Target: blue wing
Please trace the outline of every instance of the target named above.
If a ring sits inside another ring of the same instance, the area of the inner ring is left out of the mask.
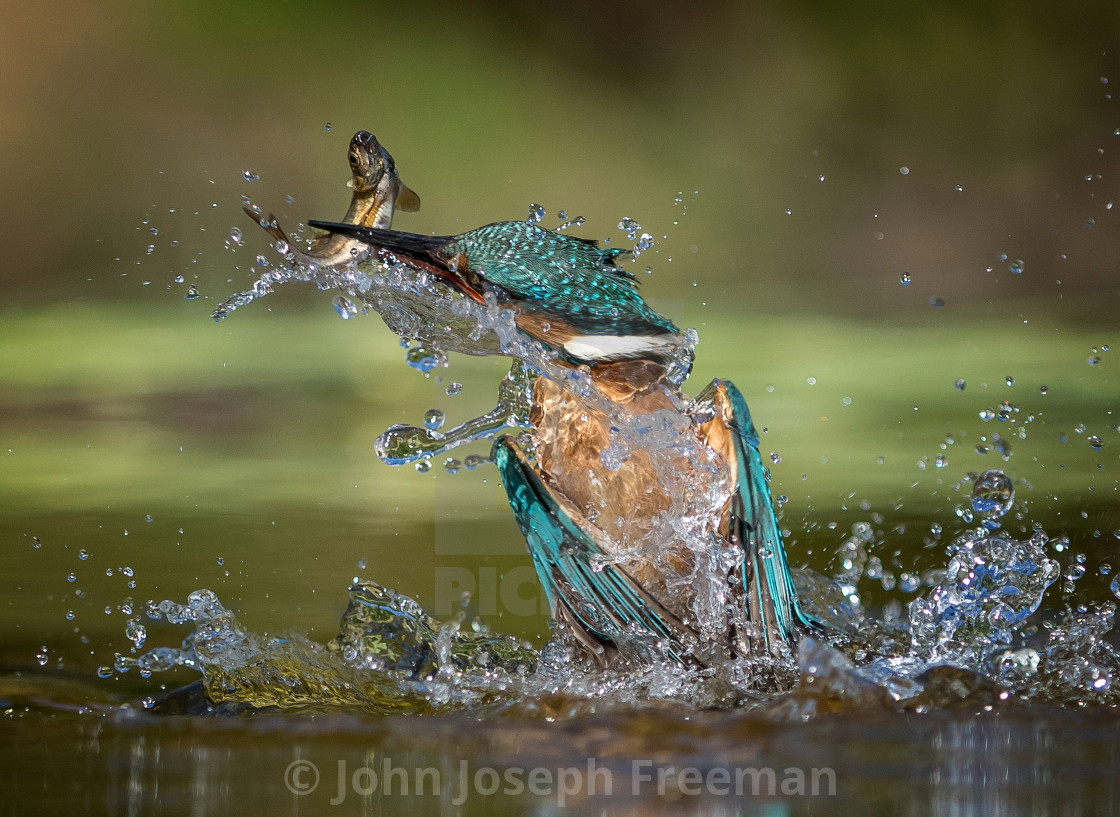
[[[731,501],[729,532],[744,550],[744,559],[740,570],[748,620],[756,626],[767,651],[778,641],[790,641],[796,637],[795,627],[817,628],[824,624],[806,613],[799,602],[775,514],[759,449],[760,441],[746,402],[736,387],[728,381],[715,380],[697,398],[714,402],[721,410],[723,423],[729,432],[731,451],[724,452],[736,470],[736,492]]]
[[[610,563],[593,565],[593,557],[604,553],[580,527],[528,462],[510,437],[497,440],[494,454],[514,515],[525,538],[536,571],[557,621],[567,625],[572,632],[601,662],[606,663],[606,645],[616,645],[620,636],[632,634],[634,628],[649,634],[667,656],[683,662],[687,651],[677,638],[689,632],[684,624],[656,601],[620,566]]]

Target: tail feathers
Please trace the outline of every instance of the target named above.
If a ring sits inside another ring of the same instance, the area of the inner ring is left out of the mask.
[[[450,241],[450,236],[430,236],[348,224],[310,220],[309,226],[358,239],[368,244],[422,259],[432,258],[439,249]]]
[[[602,256],[600,260],[601,267],[604,271],[625,279],[631,282],[636,286],[640,283],[637,279],[633,272],[629,271],[617,266],[616,260],[619,256],[630,254],[631,250],[616,248],[609,248],[602,251]]]

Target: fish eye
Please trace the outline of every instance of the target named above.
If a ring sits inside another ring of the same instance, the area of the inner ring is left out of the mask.
[[[353,168],[359,164],[360,158],[357,152],[351,152],[349,155],[349,163]]]

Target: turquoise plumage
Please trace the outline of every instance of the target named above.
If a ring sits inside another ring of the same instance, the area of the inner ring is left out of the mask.
[[[603,337],[668,338],[678,335],[677,326],[644,303],[633,275],[617,266],[616,259],[627,251],[615,248],[603,249],[594,241],[557,232],[523,222],[497,222],[454,236],[429,236],[336,223],[310,221],[311,226],[358,239],[377,249],[392,253],[402,261],[426,266],[478,301],[486,290],[494,291],[499,301],[516,305],[522,313],[548,322],[553,333],[551,344],[560,347],[571,337]],[[549,342],[548,332],[535,332],[523,327],[539,340]],[[617,357],[633,356],[624,349]]]
[[[736,472],[735,491],[730,511],[731,536],[743,547],[745,556],[740,571],[740,579],[745,589],[748,619],[760,627],[767,650],[779,641],[789,641],[796,637],[796,627],[817,628],[824,624],[803,612],[797,595],[766,479],[766,469],[759,451],[760,440],[745,399],[730,381],[715,380],[697,398],[716,397],[727,405],[726,425],[732,434]]]

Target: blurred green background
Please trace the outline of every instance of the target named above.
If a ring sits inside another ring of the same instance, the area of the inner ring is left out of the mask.
[[[528,562],[493,469],[427,474],[380,465],[371,447],[380,430],[439,406],[453,424],[490,408],[505,362],[456,358],[429,380],[404,365],[402,349],[375,316],[340,322],[327,294],[295,283],[215,325],[208,314],[226,295],[250,286],[269,241],[240,211],[245,194],[286,223],[341,216],[349,199],[345,147],[357,128],[375,132],[424,203],[421,212],[397,217],[399,229],[447,233],[524,215],[530,203],[587,218],[580,235],[627,243],[616,223],[632,216],[659,241],[638,263],[649,301],[701,335],[693,392],[715,375],[737,382],[765,435],[795,561],[828,570],[853,521],[874,522],[877,554],[895,575],[943,565],[942,543],[964,525],[952,511],[967,497],[966,473],[1002,466],[1018,486],[1017,534],[1038,523],[1073,540],[1057,558],[1088,554],[1082,599],[1109,595],[1100,563],[1119,564],[1118,295],[1120,113],[1115,100],[1120,9],[1114,2],[885,4],[617,2],[427,4],[248,2],[6,4],[0,56],[0,222],[8,228],[0,274],[0,540],[7,558],[0,590],[0,666],[87,674],[125,648],[123,607],[210,587],[254,629],[331,637],[353,576],[373,577],[436,607],[447,605],[447,570],[478,577],[473,609],[499,628],[540,639],[545,618],[521,613],[532,588],[484,586],[491,576],[521,576]],[[155,626],[148,645],[176,643],[185,632]],[[913,596],[867,584],[873,603]],[[244,247],[225,247],[232,226],[245,231]],[[1009,420],[981,420],[1007,400]],[[994,434],[1011,446],[1007,463],[996,453]],[[466,386],[459,397],[444,394],[452,379]]]

